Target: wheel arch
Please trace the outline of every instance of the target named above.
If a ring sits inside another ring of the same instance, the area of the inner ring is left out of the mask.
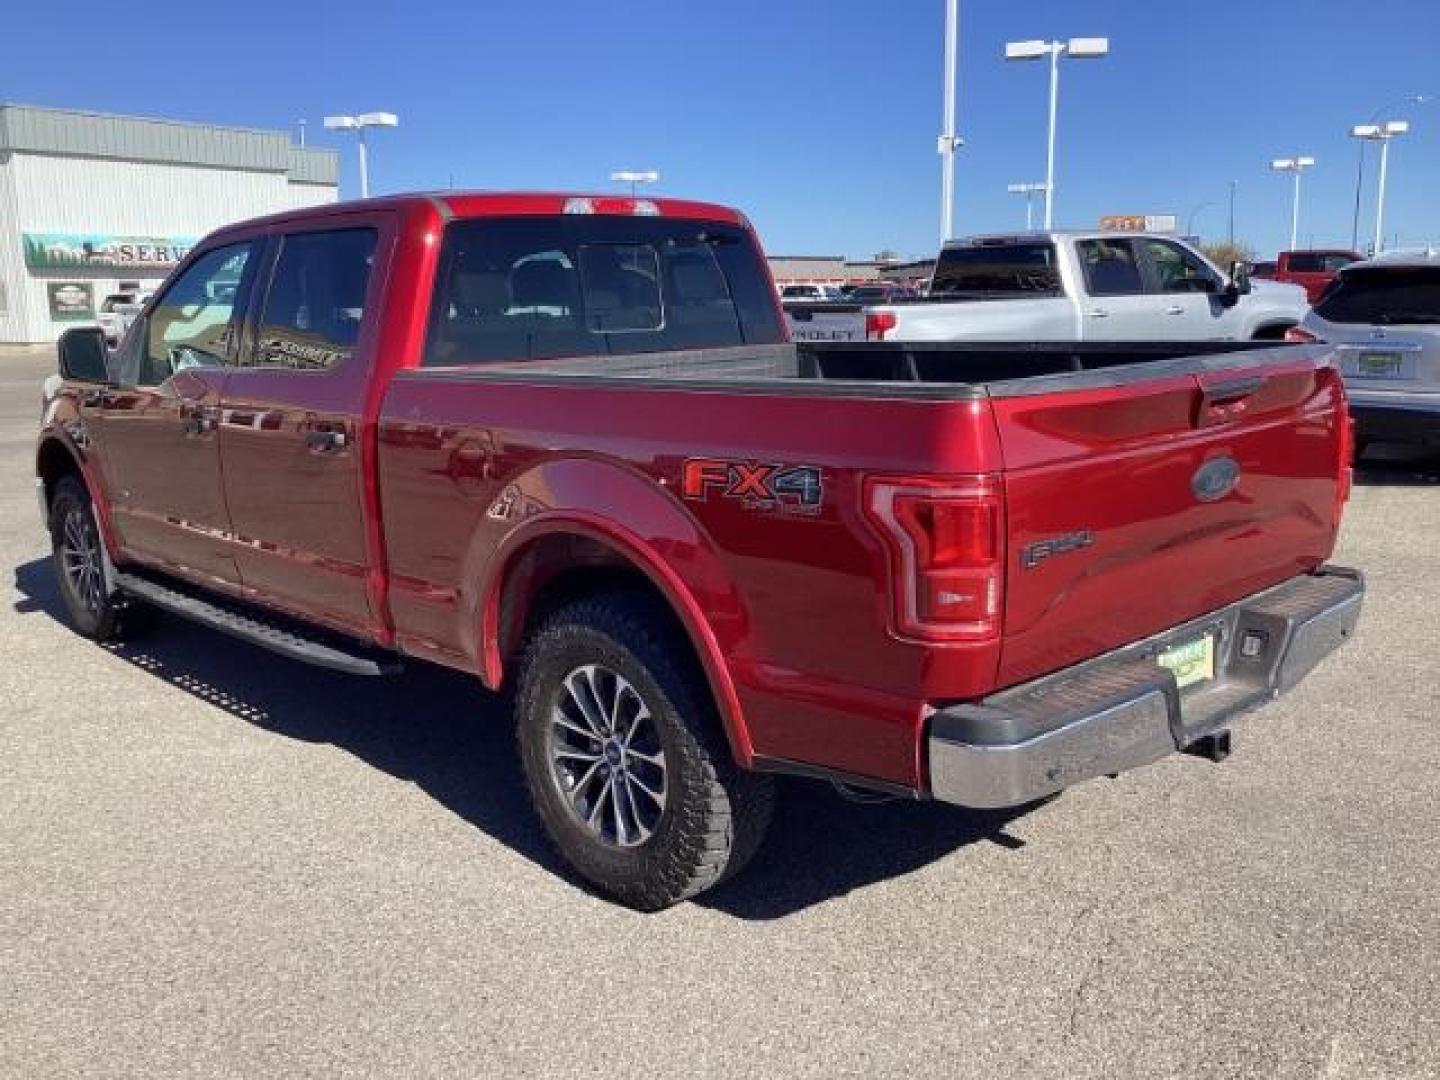
[[[515,535],[495,561],[495,569],[481,592],[480,667],[483,681],[494,690],[503,686],[518,660],[529,631],[554,610],[574,600],[610,592],[648,593],[668,610],[708,684],[734,758],[743,768],[753,765],[754,753],[726,657],[728,649],[707,610],[737,610],[731,591],[718,606],[713,591],[704,603],[675,569],[636,534],[599,514],[571,511],[534,519]],[[706,572],[706,584],[714,587],[717,578]]]

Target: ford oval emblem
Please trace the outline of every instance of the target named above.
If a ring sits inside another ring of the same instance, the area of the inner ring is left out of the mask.
[[[1207,461],[1193,475],[1191,481],[1191,489],[1196,498],[1202,502],[1213,502],[1222,499],[1234,489],[1239,479],[1240,469],[1234,459],[1228,456],[1222,456]]]

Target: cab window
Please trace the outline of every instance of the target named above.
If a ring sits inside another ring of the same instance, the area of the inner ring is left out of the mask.
[[[1087,291],[1092,296],[1140,295],[1145,292],[1144,281],[1139,267],[1133,242],[1129,240],[1094,239],[1077,241],[1076,248],[1083,270]]]
[[[254,245],[253,241],[217,248],[202,255],[169,287],[151,311],[143,339],[143,346],[134,380],[137,385],[156,386],[175,373],[188,368],[221,366],[228,360],[236,338],[236,306],[244,291],[247,269],[253,263]]]
[[[358,341],[378,235],[372,227],[291,234],[283,237],[260,317],[255,349],[243,366],[320,370],[337,367],[351,356]]]
[[[1149,256],[1155,274],[1156,290],[1161,293],[1205,293],[1218,291],[1220,284],[1212,270],[1194,254],[1178,244],[1163,240],[1147,239],[1142,242]]]

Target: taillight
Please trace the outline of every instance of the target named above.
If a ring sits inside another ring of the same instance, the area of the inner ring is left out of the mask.
[[[990,639],[1001,633],[1005,544],[1003,498],[997,477],[980,476],[957,481],[897,480],[873,478],[866,483],[866,511],[885,541],[890,558],[893,622],[896,631],[903,636],[937,641]]]
[[[890,311],[878,310],[876,311],[867,311],[865,315],[865,328],[867,340],[884,340],[886,334],[895,329],[898,323],[896,313]]]
[[[1320,339],[1314,334],[1298,326],[1293,326],[1286,329],[1283,340],[1288,343],[1301,344],[1308,344],[1319,343]]]

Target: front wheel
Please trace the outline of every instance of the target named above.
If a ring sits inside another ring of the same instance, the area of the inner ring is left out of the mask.
[[[50,523],[53,562],[63,600],[73,627],[82,635],[101,642],[119,640],[144,628],[151,610],[109,589],[105,574],[103,544],[88,491],[78,479],[68,475],[59,481],[51,504]]]
[[[579,601],[553,613],[530,639],[516,695],[517,738],[530,796],[548,835],[565,859],[602,894],[640,910],[658,910],[695,895],[741,868],[757,848],[771,819],[773,781],[737,769],[724,742],[706,682],[688,653],[676,653],[675,640],[680,632],[666,612],[643,597],[620,595]]]

